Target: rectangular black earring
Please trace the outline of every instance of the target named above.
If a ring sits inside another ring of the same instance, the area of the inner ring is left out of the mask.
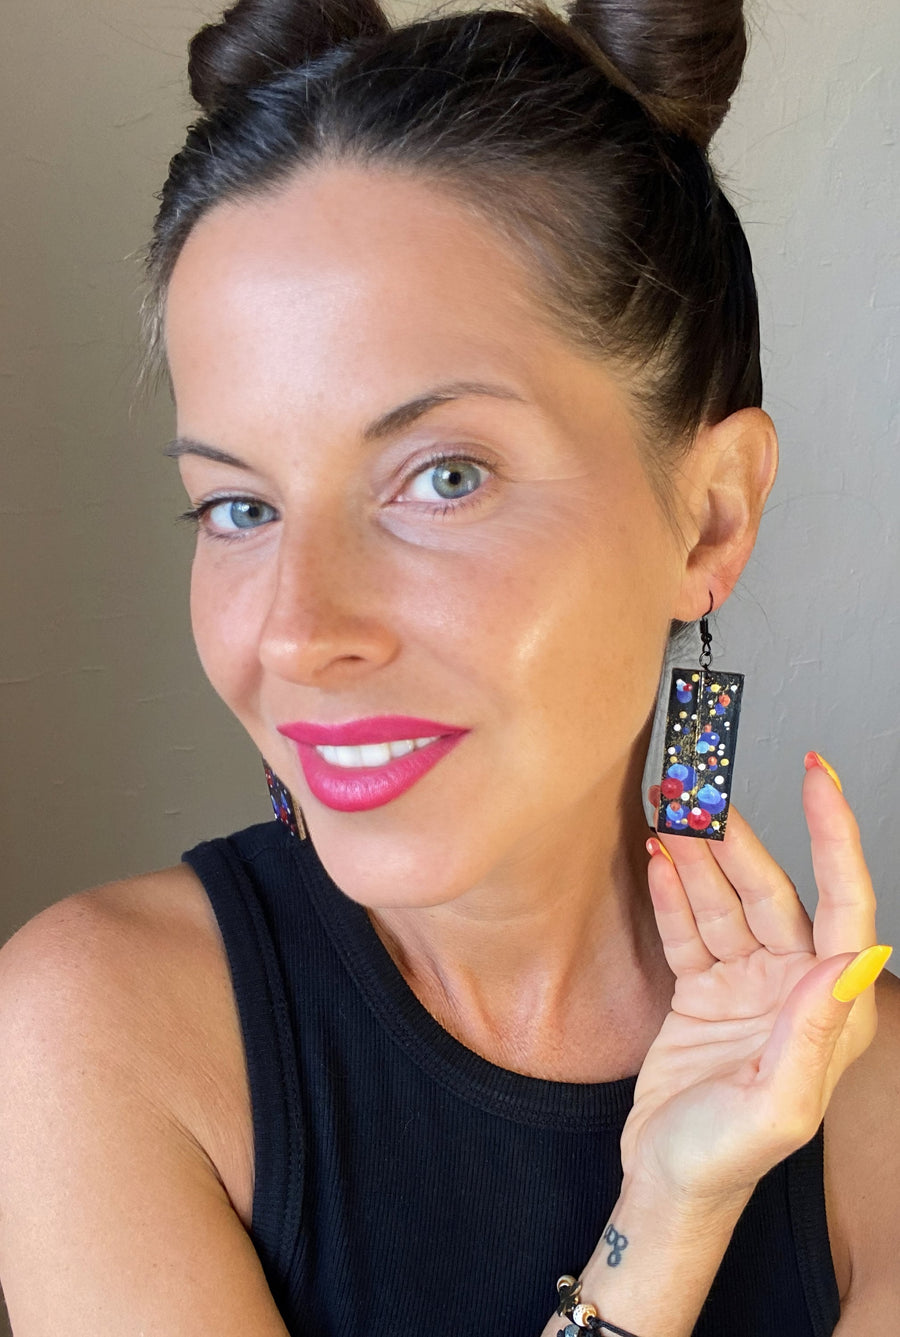
[[[302,840],[307,839],[307,831],[300,806],[295,803],[290,792],[262,757],[266,781],[275,816],[295,836]]]
[[[672,671],[666,714],[664,752],[656,830],[662,833],[691,836],[711,840],[724,840],[729,809],[744,675],[711,667],[711,644],[707,616],[702,617],[700,627],[703,644],[698,669],[676,668]]]

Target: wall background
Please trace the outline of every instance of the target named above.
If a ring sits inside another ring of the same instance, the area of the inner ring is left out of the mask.
[[[174,863],[195,842],[271,816],[258,754],[203,678],[187,618],[191,538],[172,523],[185,503],[175,464],[157,453],[173,429],[169,402],[134,403],[140,275],[134,254],[146,240],[166,166],[192,113],[184,78],[186,40],[219,6],[187,0],[33,0],[5,11],[0,164],[6,206],[0,215],[0,418],[2,422],[0,711],[2,880],[0,943],[41,908],[80,888]],[[783,464],[754,555],[737,593],[715,623],[716,662],[747,674],[736,801],[797,882],[809,909],[815,900],[799,793],[803,751],[816,747],[837,767],[858,815],[880,897],[879,940],[900,942],[894,778],[900,768],[900,718],[896,666],[900,653],[900,500],[898,382],[900,172],[897,151],[900,12],[895,0],[750,0],[753,51],[714,155],[750,238],[761,296],[767,408],[780,431]],[[426,10],[394,0],[396,17]]]

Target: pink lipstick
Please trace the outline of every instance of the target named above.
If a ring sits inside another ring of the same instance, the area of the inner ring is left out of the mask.
[[[405,716],[367,717],[332,726],[302,721],[277,726],[279,733],[295,741],[301,766],[311,793],[325,805],[338,811],[362,811],[384,805],[405,792],[454,748],[468,730],[434,721]],[[375,765],[345,766],[335,764],[317,751],[317,747],[356,747],[425,738],[434,740],[403,755]]]

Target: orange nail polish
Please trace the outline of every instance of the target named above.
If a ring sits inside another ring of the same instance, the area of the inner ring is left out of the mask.
[[[651,857],[657,854],[662,854],[669,862],[675,864],[671,855],[664,845],[660,842],[651,838],[646,841],[646,848]]]
[[[843,793],[843,787],[837,772],[829,762],[817,752],[811,751],[806,754],[804,761],[805,768],[809,770],[813,765],[817,765],[826,771],[837,786],[840,792]]]

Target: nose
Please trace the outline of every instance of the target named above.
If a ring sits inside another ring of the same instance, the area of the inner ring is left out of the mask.
[[[353,526],[338,526],[333,519],[313,526],[308,523],[294,528],[283,522],[268,607],[261,626],[258,654],[264,670],[294,683],[321,686],[336,680],[368,673],[391,662],[400,649],[397,633],[392,629],[384,563],[372,549],[376,546]]]

